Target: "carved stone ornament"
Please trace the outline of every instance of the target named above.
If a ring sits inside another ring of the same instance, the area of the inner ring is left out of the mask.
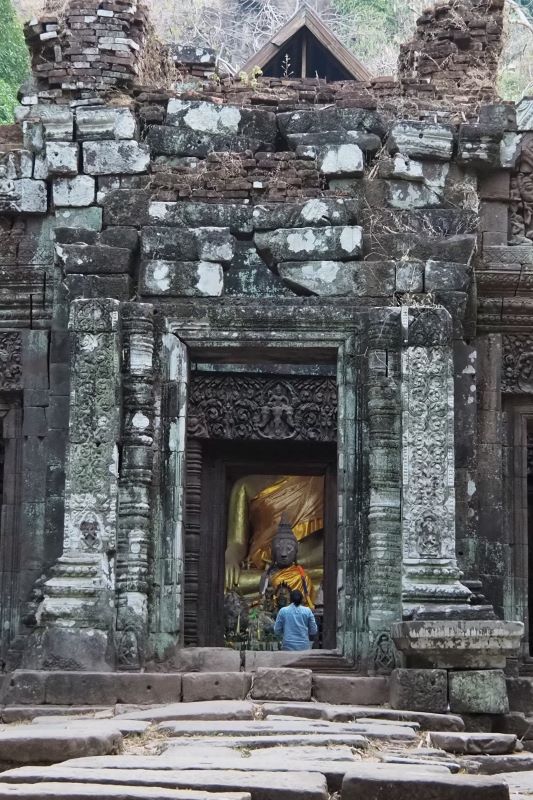
[[[5,332],[0,334],[0,389],[5,390],[16,390],[21,388],[21,379],[22,375],[21,360],[21,337],[19,332]]]
[[[193,375],[191,382],[188,431],[189,437],[198,438],[253,440],[282,440],[332,442],[336,440],[337,430],[337,389],[335,379],[330,377],[303,377],[239,376],[227,375]]]
[[[533,334],[507,334],[503,336],[502,391],[510,393],[533,393]]]
[[[522,140],[520,155],[518,161],[518,169],[511,179],[511,192],[510,221],[512,242],[522,244],[533,243],[533,138],[532,134],[526,134]]]
[[[405,421],[404,441],[404,528],[405,558],[438,558],[453,555],[453,530],[450,508],[452,489],[447,478],[445,466],[448,461],[451,444],[449,408],[449,375],[448,354],[444,348],[412,348],[409,357],[409,377],[408,414]]]

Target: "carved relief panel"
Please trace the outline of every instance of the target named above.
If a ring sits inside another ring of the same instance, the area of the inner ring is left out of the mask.
[[[228,374],[211,375],[197,374],[192,376],[189,407],[188,436],[199,439],[307,441],[312,442],[335,442],[337,434],[337,390],[336,381],[334,377],[248,376]]]

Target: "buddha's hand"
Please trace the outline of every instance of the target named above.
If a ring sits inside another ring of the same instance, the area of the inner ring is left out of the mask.
[[[241,572],[240,564],[242,559],[241,554],[230,548],[226,549],[225,562],[225,591],[232,591],[239,584]]]

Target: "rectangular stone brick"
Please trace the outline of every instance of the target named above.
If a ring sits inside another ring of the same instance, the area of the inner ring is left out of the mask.
[[[310,700],[312,688],[312,670],[285,668],[259,668],[253,677],[251,695],[253,699],[276,700]]]
[[[390,704],[392,708],[440,713],[446,713],[448,708],[448,678],[446,670],[432,669],[397,669],[392,672],[390,680]]]
[[[389,683],[387,677],[357,677],[326,675],[313,675],[313,696],[316,701],[334,704],[359,705],[382,705],[388,702],[389,696]]]
[[[486,714],[506,714],[509,710],[509,705],[505,677],[502,670],[470,670],[470,671],[449,672],[449,693],[450,711],[457,713]]]
[[[222,700],[237,700],[244,699],[250,690],[252,677],[249,673],[237,672],[218,672],[216,673],[187,673],[182,676],[182,696],[183,702],[211,701]]]

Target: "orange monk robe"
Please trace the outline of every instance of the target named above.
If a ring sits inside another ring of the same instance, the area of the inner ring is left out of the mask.
[[[315,593],[313,584],[309,575],[302,566],[296,564],[282,569],[272,574],[269,578],[270,585],[276,590],[282,585],[286,585],[290,591],[299,590],[302,594],[304,598],[304,604],[314,610],[314,597]]]
[[[261,569],[264,565],[272,560],[271,551],[271,544],[280,523],[282,515],[285,514],[297,539],[301,541],[313,533],[323,528],[324,506],[324,476],[284,476],[258,493],[249,503],[249,520],[252,533],[248,558],[252,566]]]

